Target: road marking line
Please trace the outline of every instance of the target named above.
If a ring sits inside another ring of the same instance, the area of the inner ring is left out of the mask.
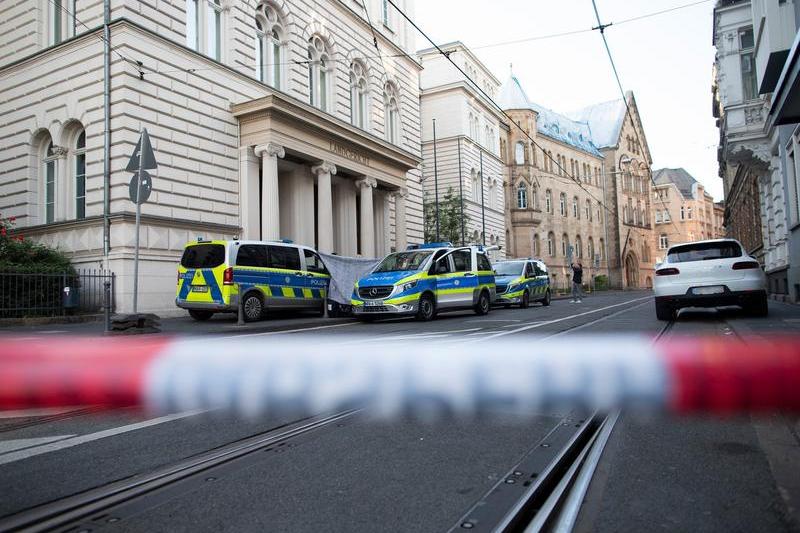
[[[141,422],[113,428],[89,434],[77,436],[51,443],[37,446],[0,455],[0,465],[6,464],[39,455],[76,446],[101,439],[176,420],[196,415],[206,410],[198,409],[174,414],[147,420]]]
[[[560,336],[565,334],[569,334],[573,333],[578,330],[588,327],[592,325],[635,309],[644,306],[649,302],[643,302],[632,307],[621,310],[611,314],[589,322],[583,324],[579,326],[544,337],[545,338],[552,338]]]
[[[519,325],[517,324],[508,324],[500,327],[507,328],[516,327]],[[526,323],[529,324],[538,324],[543,323],[548,321],[533,321],[531,322]]]
[[[73,433],[68,435],[22,439],[16,439],[4,441],[0,441],[0,456],[15,451],[27,448],[29,448],[62,440],[76,436]]]
[[[492,335],[476,339],[475,342],[481,342],[486,340],[508,335],[540,327],[551,324],[573,319],[592,314],[605,310],[630,304],[634,302],[651,299],[653,296],[647,296],[596,309],[560,318],[538,323],[521,326],[519,328],[512,330],[498,332]]]
[[[523,320],[519,319],[474,319],[472,320],[464,321],[467,322],[520,322]],[[509,326],[505,326],[503,327],[507,327]]]
[[[232,335],[227,335],[220,338],[231,338],[236,337],[238,338],[256,336],[264,336],[307,331],[334,328],[355,325],[360,322],[348,322],[344,323],[303,328],[255,333]]]

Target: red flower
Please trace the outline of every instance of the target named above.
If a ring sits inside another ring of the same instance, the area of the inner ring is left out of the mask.
[[[5,227],[0,227],[0,236],[6,236],[7,232]]]

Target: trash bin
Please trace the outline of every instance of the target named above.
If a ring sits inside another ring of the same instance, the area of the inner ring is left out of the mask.
[[[67,286],[63,288],[62,295],[62,305],[64,309],[68,311],[72,311],[78,307],[79,303],[79,291],[75,288]]]

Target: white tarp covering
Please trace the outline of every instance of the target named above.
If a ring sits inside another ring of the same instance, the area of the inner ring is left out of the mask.
[[[320,254],[327,268],[331,275],[331,283],[329,289],[328,299],[332,300],[340,304],[349,305],[355,284],[359,279],[371,271],[378,263],[381,259],[374,259],[345,257],[336,255]]]

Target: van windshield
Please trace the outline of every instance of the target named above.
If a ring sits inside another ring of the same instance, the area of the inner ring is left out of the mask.
[[[716,242],[701,242],[677,246],[671,249],[668,253],[668,262],[673,263],[688,262],[721,259],[733,258],[742,256],[742,250],[738,243],[731,241],[720,241]]]
[[[413,251],[399,252],[388,255],[378,266],[373,272],[377,273],[382,272],[405,271],[414,271],[419,270],[426,260],[432,253],[432,251],[420,251],[417,250]]]
[[[223,264],[225,260],[225,247],[221,244],[195,244],[187,247],[184,251],[181,261],[181,265],[185,268],[191,268],[195,269],[202,268],[214,268]]]
[[[525,262],[501,262],[494,265],[495,274],[502,276],[509,275],[521,275]]]

